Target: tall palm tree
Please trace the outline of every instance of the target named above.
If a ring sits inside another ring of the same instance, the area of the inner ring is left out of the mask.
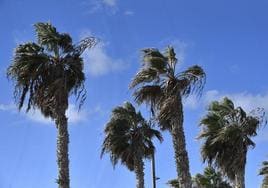
[[[148,122],[142,117],[141,113],[136,111],[132,104],[127,101],[123,106],[119,106],[113,109],[111,117],[109,121],[106,125],[105,132],[105,138],[103,142],[101,156],[105,153],[109,153],[111,161],[114,167],[119,161],[124,165],[131,171],[135,171],[137,183],[136,188],[144,188],[144,165],[143,158],[150,158],[155,149],[152,140],[155,136],[158,140],[162,141],[162,137],[160,132],[152,128]]]
[[[264,112],[260,109],[255,110],[248,114],[240,107],[235,107],[232,101],[228,98],[224,98],[221,102],[215,101],[211,103],[208,109],[208,113],[201,121],[201,125],[203,129],[199,137],[201,139],[205,139],[201,151],[203,160],[215,166],[221,170],[234,184],[236,188],[245,188],[245,182],[244,178],[245,172],[246,158],[248,149],[255,146],[255,144],[251,138],[257,135],[257,130],[264,122]]]
[[[202,90],[205,79],[205,74],[202,68],[196,65],[188,68],[188,69],[182,72],[176,72],[176,68],[178,61],[173,47],[168,47],[165,53],[161,53],[158,49],[149,48],[143,50],[143,63],[140,71],[135,76],[130,85],[130,89],[135,89],[134,94],[135,99],[138,104],[144,103],[150,106],[152,114],[157,118],[159,126],[163,130],[167,130],[171,133],[173,141],[173,145],[175,153],[176,168],[179,182],[180,182],[182,188],[191,188],[191,176],[189,168],[189,163],[188,154],[186,148],[185,138],[183,126],[183,110],[182,97],[186,97],[195,92],[199,94]]]
[[[52,118],[55,121],[58,132],[57,143],[57,156],[58,170],[59,172],[57,182],[60,188],[70,188],[68,149],[69,137],[67,125],[67,118],[65,113],[68,107],[68,97],[74,93],[80,101],[81,105],[85,99],[85,91],[84,86],[85,76],[83,72],[83,60],[81,56],[85,49],[92,47],[96,44],[95,38],[89,37],[84,39],[77,44],[73,44],[72,39],[69,34],[64,33],[60,33],[49,23],[37,23],[34,25],[37,37],[37,42],[29,42],[17,46],[13,59],[13,63],[10,66],[7,71],[8,78],[12,79],[15,84],[15,98],[20,110],[23,106],[26,99],[27,101],[27,113],[31,108],[35,109],[39,109],[44,116]]]
[[[263,165],[261,169],[259,174],[264,176],[263,183],[262,184],[262,188],[268,188],[268,161],[264,161],[262,165]]]

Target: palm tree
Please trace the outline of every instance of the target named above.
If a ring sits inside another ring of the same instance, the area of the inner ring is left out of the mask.
[[[196,174],[196,175],[193,180],[198,188],[232,188],[230,184],[228,182],[223,179],[223,175],[219,172],[218,172],[212,167],[206,167],[204,170],[204,174]]]
[[[261,164],[263,165],[261,169],[259,174],[264,176],[263,183],[262,184],[262,188],[268,188],[268,161],[265,161]]]
[[[155,149],[152,140],[155,136],[158,140],[162,141],[162,137],[160,132],[152,128],[145,120],[142,116],[140,112],[137,112],[131,103],[127,102],[123,106],[119,106],[113,109],[111,117],[109,121],[106,125],[105,132],[105,138],[103,142],[101,156],[105,153],[109,153],[111,161],[114,167],[120,161],[124,165],[131,171],[135,171],[137,183],[136,188],[144,188],[144,165],[143,158],[150,158]]]
[[[246,157],[248,149],[255,146],[255,144],[251,138],[257,135],[257,130],[264,122],[264,113],[261,109],[257,109],[248,114],[240,107],[235,108],[233,103],[229,98],[224,98],[221,102],[215,101],[211,103],[208,109],[208,113],[201,121],[201,125],[203,129],[199,137],[201,139],[205,139],[201,151],[203,160],[213,165],[221,170],[234,184],[236,188],[245,188],[245,182],[244,177],[245,173]]]
[[[65,113],[68,107],[68,97],[74,93],[80,101],[80,106],[85,99],[85,91],[84,86],[85,76],[83,72],[83,60],[81,56],[85,49],[92,47],[96,44],[95,38],[89,37],[84,39],[77,44],[73,44],[72,39],[69,34],[64,33],[60,33],[49,23],[37,23],[34,25],[37,36],[37,42],[30,42],[19,45],[15,50],[12,66],[11,64],[7,71],[7,76],[15,82],[15,98],[20,110],[23,106],[25,101],[27,98],[27,112],[31,109],[39,109],[44,116],[52,118],[55,121],[58,132],[57,145],[57,156],[58,170],[59,172],[57,182],[60,188],[70,188],[68,149],[69,137],[67,125],[67,118]]]
[[[204,174],[196,174],[195,177],[192,178],[192,183],[194,188],[232,188],[230,184],[226,181],[224,179],[223,175],[219,172],[218,172],[212,167],[206,167],[204,170]],[[181,188],[177,179],[172,179],[167,182],[168,185],[173,188]]]
[[[135,89],[134,94],[135,99],[138,104],[144,103],[150,106],[152,114],[158,121],[159,126],[163,130],[167,130],[171,133],[173,141],[173,145],[175,153],[176,168],[179,182],[183,188],[191,188],[191,176],[189,168],[189,163],[188,154],[186,148],[185,138],[183,126],[183,112],[182,97],[186,97],[193,93],[201,93],[205,79],[205,74],[202,68],[196,65],[189,68],[182,72],[176,72],[176,66],[178,61],[173,47],[168,47],[163,55],[158,49],[149,48],[143,50],[143,63],[140,71],[135,76],[130,85],[130,89]]]

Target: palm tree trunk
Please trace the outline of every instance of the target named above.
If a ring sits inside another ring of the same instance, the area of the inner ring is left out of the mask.
[[[61,111],[57,113],[56,122],[58,132],[57,141],[57,153],[58,173],[58,177],[57,181],[58,185],[59,188],[70,188],[69,169],[69,163],[68,150],[69,138],[67,122],[67,118],[65,114],[65,110],[60,109],[62,110]]]
[[[152,170],[152,187],[155,188],[156,188],[156,182],[155,167],[155,154],[153,151],[152,156],[151,162]]]
[[[142,159],[142,157],[138,157],[140,158],[136,158],[135,161],[135,167],[134,171],[135,169],[136,179],[136,188],[144,188],[144,163]]]
[[[243,169],[236,174],[235,181],[235,188],[245,188],[245,166]]]
[[[186,144],[184,132],[183,127],[183,114],[182,101],[180,97],[178,98],[177,96],[177,100],[175,104],[176,114],[176,116],[171,123],[172,123],[172,128],[171,132],[175,154],[176,167],[179,183],[180,181],[180,187],[183,188],[191,188],[192,186],[191,176],[189,168],[189,161],[188,154],[186,148]]]

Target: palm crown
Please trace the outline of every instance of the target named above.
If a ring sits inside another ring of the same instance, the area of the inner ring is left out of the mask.
[[[134,96],[136,101],[138,104],[145,103],[149,105],[153,114],[157,111],[158,113],[158,118],[160,121],[160,125],[162,129],[171,129],[168,121],[173,117],[175,109],[171,108],[173,102],[174,104],[174,97],[180,96],[184,96],[186,97],[190,94],[194,92],[200,93],[203,87],[205,80],[205,74],[202,68],[196,65],[188,68],[188,69],[182,72],[176,73],[176,66],[178,61],[175,53],[173,47],[168,47],[165,53],[161,53],[158,49],[151,48],[143,50],[143,62],[141,70],[138,72],[132,81],[130,88],[135,88]]]
[[[256,130],[262,125],[264,116],[264,112],[260,109],[255,110],[248,114],[240,107],[235,108],[233,103],[229,98],[224,98],[222,102],[215,101],[211,103],[208,109],[208,113],[201,121],[201,125],[203,128],[202,132],[199,137],[205,140],[204,141],[201,151],[204,161],[208,161],[209,164],[213,164],[218,167],[233,181],[238,172],[243,172],[245,167],[246,161],[246,154],[249,147],[254,147],[255,145],[254,141],[250,138],[257,135]]]
[[[64,97],[66,99],[70,93],[74,93],[77,97],[81,99],[81,105],[85,97],[85,93],[84,86],[85,76],[83,72],[83,59],[80,57],[86,48],[93,47],[96,43],[96,39],[92,37],[85,38],[77,44],[73,44],[72,39],[67,33],[60,33],[49,23],[38,23],[33,26],[35,26],[37,38],[37,43],[33,42],[29,42],[18,46],[15,51],[13,64],[8,69],[8,77],[14,80],[15,84],[15,97],[17,101],[19,109],[21,109],[28,93],[28,104],[27,111],[32,107],[38,107],[45,116],[54,117],[53,110]]]
[[[119,106],[113,109],[111,117],[105,128],[105,139],[103,143],[102,148],[101,157],[105,153],[110,153],[110,158],[114,167],[118,162],[119,160],[125,165],[127,166],[129,170],[133,171],[135,167],[135,161],[139,158],[150,158],[155,149],[152,140],[153,137],[155,137],[162,142],[162,137],[159,131],[156,130],[151,127],[142,116],[140,112],[137,112],[131,103],[127,102],[122,106]]]

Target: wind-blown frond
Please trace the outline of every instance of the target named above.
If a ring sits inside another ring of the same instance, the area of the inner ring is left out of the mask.
[[[186,97],[190,94],[195,93],[199,95],[200,95],[203,89],[205,83],[206,77],[206,75],[202,68],[196,65],[195,66],[189,67],[187,70],[180,73],[176,76],[178,80],[178,82],[181,92],[182,96],[186,96]]]
[[[130,85],[130,88],[133,88],[140,84],[150,83],[151,82],[155,80],[155,81],[160,80],[158,73],[155,69],[149,68],[147,69],[143,69],[139,72],[137,74],[132,81]]]
[[[69,95],[74,94],[80,102],[80,106],[84,102],[86,95],[86,91],[84,86],[85,76],[83,72],[84,64],[83,60],[80,56],[83,51],[88,47],[92,47],[93,36],[83,42],[77,46],[72,44],[72,39],[67,33],[59,33],[54,26],[49,23],[36,23],[35,27],[37,38],[37,43],[32,42],[24,44],[18,46],[15,51],[12,65],[7,69],[7,77],[14,81],[15,85],[14,95],[19,108],[21,109],[26,98],[28,98],[27,111],[32,107],[35,108],[39,108],[44,115],[53,118],[53,109],[58,108],[63,100],[67,99]]]
[[[155,149],[152,140],[154,137],[161,141],[163,140],[160,132],[154,129],[145,121],[140,112],[137,112],[132,104],[126,101],[123,106],[119,106],[113,109],[111,117],[105,128],[105,137],[104,141],[102,145],[101,158],[105,153],[109,153],[112,164],[115,166],[119,161],[126,166],[129,170],[133,171],[135,165],[135,158],[150,158],[152,153]]]
[[[99,40],[94,37],[86,37],[77,44],[75,45],[73,54],[79,56],[88,48],[92,48],[97,44]]]
[[[202,131],[198,138],[204,140],[204,142],[201,151],[202,156],[204,161],[206,161],[210,164],[214,164],[218,168],[226,175],[227,175],[230,180],[234,180],[237,173],[245,168],[246,160],[246,155],[249,147],[253,147],[256,145],[251,138],[252,137],[257,135],[256,130],[262,125],[260,120],[263,116],[256,116],[254,117],[247,113],[240,107],[235,108],[233,103],[229,98],[224,98],[222,102],[215,101],[211,103],[208,109],[208,113],[201,121]]]
[[[262,183],[262,188],[267,188],[268,186],[268,161],[264,161],[262,164],[262,168],[260,169],[259,174],[260,175],[264,176]]]
[[[160,73],[164,73],[166,70],[167,62],[167,58],[156,49],[152,48],[150,48],[142,50],[144,54],[143,55],[143,62],[144,62],[143,66],[146,68],[151,68],[156,70]]]
[[[162,98],[162,92],[163,92],[160,86],[156,85],[148,85],[144,86],[135,91],[133,95],[135,97],[135,101],[139,104],[144,103],[144,102],[150,104],[154,106],[160,99],[161,96]]]

